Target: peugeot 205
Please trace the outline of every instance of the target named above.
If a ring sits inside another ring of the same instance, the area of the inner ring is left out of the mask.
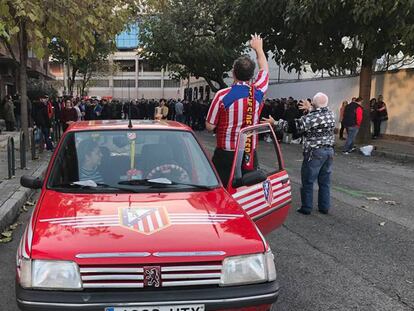
[[[271,310],[278,297],[279,289],[273,254],[264,236],[284,223],[291,201],[291,187],[274,133],[269,125],[258,125],[243,129],[240,133],[229,185],[222,185],[212,164],[191,129],[177,122],[137,121],[130,123],[123,121],[95,121],[75,123],[66,131],[54,153],[43,179],[25,176],[20,180],[23,186],[41,190],[40,196],[20,243],[17,254],[16,294],[18,306],[23,310],[177,311],[232,310]],[[247,171],[242,167],[247,144],[255,149],[255,164],[253,169]],[[262,135],[271,136],[272,143],[260,139]],[[260,157],[266,151],[275,157]]]

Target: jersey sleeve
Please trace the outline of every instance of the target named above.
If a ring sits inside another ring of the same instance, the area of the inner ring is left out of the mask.
[[[220,106],[220,92],[217,92],[213,100],[208,112],[206,120],[209,123],[215,125],[217,125],[218,121],[218,114]]]
[[[265,94],[268,88],[269,82],[269,76],[268,72],[264,70],[261,70],[259,71],[254,84],[256,89],[260,91],[264,94]]]

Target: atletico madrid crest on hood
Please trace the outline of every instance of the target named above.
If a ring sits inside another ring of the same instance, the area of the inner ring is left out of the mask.
[[[119,208],[120,224],[121,226],[140,233],[144,234],[149,235],[164,229],[170,226],[170,220],[167,211],[164,207],[147,207],[143,208]]]

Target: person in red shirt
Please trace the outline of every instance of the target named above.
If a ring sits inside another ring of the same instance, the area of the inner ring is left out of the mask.
[[[362,122],[363,116],[363,109],[361,105],[362,101],[362,97],[358,97],[356,100],[347,105],[344,111],[343,119],[342,124],[346,127],[348,135],[347,134],[347,139],[344,146],[343,154],[348,154],[356,149],[354,146],[354,141],[357,135]]]
[[[67,131],[66,130],[70,124],[77,121],[78,120],[78,116],[76,111],[73,107],[72,104],[72,100],[69,98],[68,97],[65,101],[65,108],[62,110],[61,115],[61,122],[63,127],[63,131]]]
[[[208,112],[206,120],[206,130],[211,131],[216,130],[216,138],[217,140],[215,152],[212,160],[224,185],[227,186],[229,178],[237,140],[240,129],[247,126],[258,124],[260,120],[260,113],[263,106],[263,99],[268,87],[269,79],[269,70],[268,63],[263,50],[263,42],[261,37],[255,34],[251,36],[250,46],[256,53],[259,70],[258,74],[254,83],[250,82],[254,75],[255,65],[254,61],[248,56],[241,56],[233,63],[233,76],[234,82],[232,86],[221,90],[216,93]],[[255,146],[254,140],[252,145]]]

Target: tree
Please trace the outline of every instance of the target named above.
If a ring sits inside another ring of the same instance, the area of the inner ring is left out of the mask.
[[[22,128],[27,138],[28,136],[27,91],[27,57],[29,48],[34,51],[37,57],[41,58],[46,54],[47,46],[52,38],[59,37],[69,46],[70,50],[82,56],[86,55],[95,44],[95,35],[99,34],[103,40],[112,38],[122,29],[129,18],[135,14],[136,4],[135,0],[104,0],[100,1],[90,0],[66,0],[62,1],[48,0],[1,0],[0,5],[0,40],[9,50],[19,68],[21,103]],[[18,43],[18,59],[11,47],[13,40]]]
[[[304,63],[309,63],[314,71],[320,70],[347,69],[354,71],[360,68],[360,83],[359,94],[364,100],[364,119],[360,132],[360,141],[367,142],[370,138],[370,130],[369,103],[373,68],[377,60],[386,54],[396,56],[401,52],[407,55],[412,55],[414,48],[414,21],[413,0],[407,0],[396,1],[392,0],[365,1],[349,0],[282,0],[278,1],[266,0],[259,2],[253,7],[248,0],[243,0],[237,10],[239,14],[234,14],[236,20],[233,24],[238,24],[241,19],[251,21],[243,26],[248,29],[264,33],[266,45],[275,53],[275,60],[289,70],[301,70]],[[260,17],[253,19],[246,19],[247,14]]]
[[[232,62],[244,51],[244,44],[238,39],[238,35],[229,31],[234,2],[222,0],[172,0],[157,3],[156,10],[153,5],[149,12],[157,12],[142,17],[140,25],[140,39],[142,44],[144,57],[155,65],[172,70],[183,78],[187,78],[189,74],[199,77],[203,77],[214,92],[219,89],[211,82],[215,81],[221,89],[227,86],[224,81],[226,74],[232,67]]]
[[[96,71],[103,72],[108,72],[109,68],[105,64],[109,55],[115,50],[114,40],[104,41],[96,34],[93,49],[91,49],[83,56],[71,52],[67,44],[58,38],[53,39],[49,45],[49,49],[53,60],[61,64],[65,64],[69,61],[71,68],[68,81],[68,93],[73,94],[77,74],[80,73],[82,77],[81,93],[82,95],[89,82],[93,73]]]

